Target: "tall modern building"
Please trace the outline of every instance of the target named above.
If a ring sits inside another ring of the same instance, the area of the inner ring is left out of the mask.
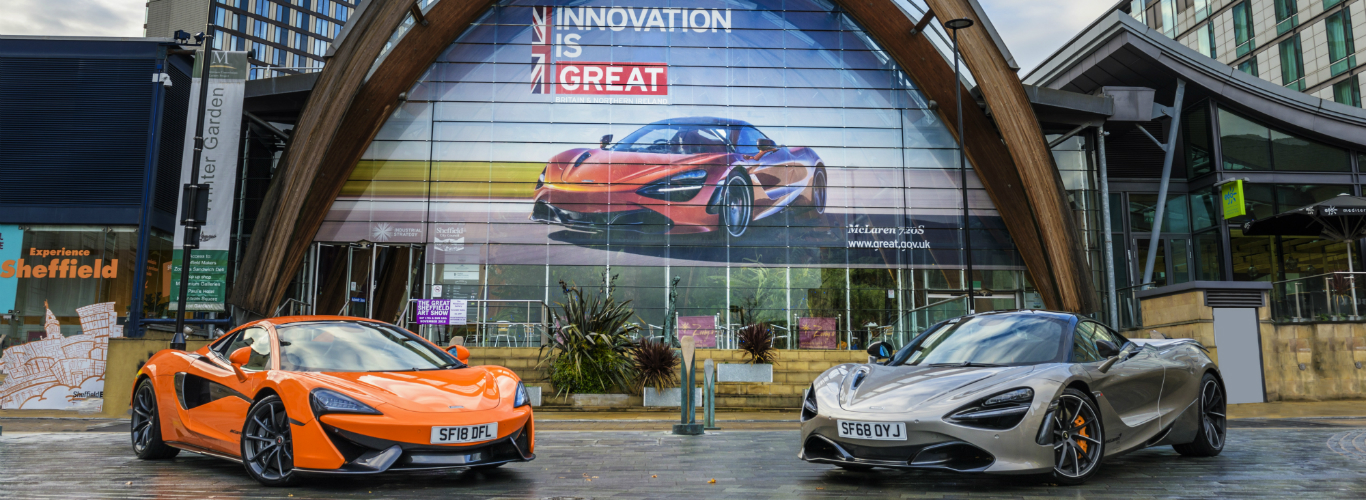
[[[1366,71],[1366,60],[1358,60],[1355,49],[1366,44],[1366,2],[1351,0],[1125,0],[1117,7],[1152,28],[1188,47],[1239,70],[1282,86],[1360,108],[1363,79],[1360,74]]]
[[[194,33],[211,24],[215,33],[214,48],[218,50],[254,51],[249,60],[252,66],[251,79],[263,78],[316,71],[323,66],[328,49],[356,8],[358,2],[341,0],[150,0],[147,4],[146,37],[170,37],[177,29]],[[211,18],[209,14],[209,1],[213,1]]]

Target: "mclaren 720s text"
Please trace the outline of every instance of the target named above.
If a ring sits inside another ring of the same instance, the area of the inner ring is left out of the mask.
[[[1224,448],[1226,432],[1224,382],[1202,345],[1191,339],[1127,339],[1095,321],[1073,314],[1042,311],[980,313],[935,324],[895,353],[883,341],[869,346],[869,363],[837,365],[817,378],[804,397],[800,459],[854,470],[881,467],[1003,474],[1033,474],[1053,483],[1075,485],[1091,477],[1106,457],[1154,446],[1171,445],[1181,455],[1203,457],[1217,456]]]
[[[645,233],[701,233],[723,231],[731,237],[741,237],[756,221],[795,207],[808,214],[822,214],[826,208],[828,175],[820,157],[811,148],[779,146],[751,124],[737,120],[708,117],[668,119],[646,125],[613,144],[611,134],[603,137],[599,148],[576,148],[557,154],[550,161],[538,180],[531,219],[586,232],[604,231],[608,228]]]
[[[528,395],[517,374],[498,366],[467,366],[469,351],[456,345],[449,352],[398,326],[366,319],[330,316],[299,316],[263,320],[243,325],[197,351],[164,350],[152,356],[138,372],[132,397],[132,441],[134,453],[141,459],[170,458],[184,450],[242,463],[250,476],[268,486],[287,485],[306,475],[381,473],[387,471],[453,468],[491,468],[534,459],[533,415]]]

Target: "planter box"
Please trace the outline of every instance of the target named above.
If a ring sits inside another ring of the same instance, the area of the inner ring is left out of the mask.
[[[621,407],[627,405],[629,396],[625,394],[571,394],[572,407]]]
[[[725,363],[717,365],[717,382],[773,383],[773,365],[769,364],[744,364]]]
[[[667,388],[662,391],[657,391],[653,388],[648,387],[643,390],[643,402],[645,407],[677,407],[681,406],[681,388]],[[702,407],[702,389],[698,386],[695,390],[695,395],[694,400],[697,407]]]
[[[542,387],[526,386],[525,388],[529,397],[531,406],[538,407],[542,405]]]

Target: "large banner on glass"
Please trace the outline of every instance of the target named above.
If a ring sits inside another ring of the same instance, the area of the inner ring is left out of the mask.
[[[325,241],[425,242],[433,245],[429,262],[448,264],[530,264],[603,265],[611,254],[612,265],[786,265],[810,267],[960,266],[962,210],[955,141],[913,82],[860,28],[830,4],[811,0],[733,4],[698,0],[659,6],[615,6],[603,0],[551,6],[543,2],[502,2],[464,33],[407,94],[360,162],[316,239]],[[970,193],[976,224],[989,231],[1000,227],[993,208],[973,179]],[[974,238],[975,248],[1011,248],[1003,230],[997,238]]]
[[[200,248],[191,252],[189,288],[186,311],[224,311],[228,255],[236,179],[242,110],[248,64],[246,52],[212,51],[211,55],[205,112],[203,117],[204,139],[198,178],[199,183],[210,185],[208,221],[201,229]],[[187,118],[181,179],[188,183],[191,177],[198,109],[202,57],[196,57],[191,90],[192,99]],[[184,227],[176,224],[175,241],[177,248],[174,252],[169,309],[178,310],[182,250],[178,248],[183,240]]]
[[[18,278],[18,272],[19,260],[22,255],[21,249],[23,232],[17,225],[0,224],[0,315],[8,315],[15,308]]]

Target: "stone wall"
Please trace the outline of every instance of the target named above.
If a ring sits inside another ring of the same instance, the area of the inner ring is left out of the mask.
[[[1366,323],[1324,323],[1276,324],[1271,321],[1269,306],[1258,310],[1264,381],[1267,401],[1309,401],[1355,399],[1366,399],[1366,327]],[[1143,328],[1121,332],[1128,337],[1148,338],[1152,330],[1172,338],[1194,338],[1210,349],[1212,359],[1218,364],[1218,346],[1214,338],[1213,309],[1205,306],[1203,290],[1145,299],[1142,303]]]

